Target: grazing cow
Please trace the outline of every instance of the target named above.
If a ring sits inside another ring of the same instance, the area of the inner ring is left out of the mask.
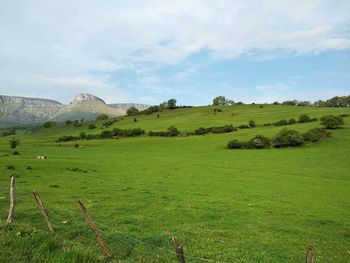
[[[47,159],[47,157],[45,156],[36,156],[36,159],[41,160]]]

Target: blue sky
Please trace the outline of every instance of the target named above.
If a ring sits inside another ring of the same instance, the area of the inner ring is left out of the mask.
[[[25,1],[0,1],[0,94],[51,98],[68,104],[76,93],[85,92],[94,94],[109,102],[134,102],[157,104],[170,98],[176,98],[179,104],[194,105],[210,104],[214,96],[223,95],[235,101],[254,102],[270,102],[290,99],[309,100],[325,99],[337,95],[350,95],[350,0],[319,0],[297,1],[284,0],[226,1],[185,0],[171,1],[150,0],[146,1],[99,1],[95,0],[81,1],[56,0],[48,1],[31,0]]]

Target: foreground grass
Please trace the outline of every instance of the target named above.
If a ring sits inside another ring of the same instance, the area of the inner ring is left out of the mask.
[[[226,134],[172,138],[152,138],[146,137],[115,140],[78,141],[84,148],[74,148],[74,143],[57,144],[53,140],[55,133],[70,135],[75,129],[62,127],[21,135],[20,156],[0,156],[0,219],[5,222],[8,205],[8,183],[10,175],[15,174],[17,178],[17,205],[13,229],[0,231],[0,261],[23,262],[107,262],[102,256],[74,201],[78,197],[83,201],[92,217],[101,228],[115,257],[126,262],[137,262],[141,255],[159,262],[174,262],[175,256],[164,248],[172,251],[171,236],[175,235],[180,239],[191,262],[199,262],[209,259],[219,262],[303,262],[307,245],[312,244],[316,251],[316,262],[348,262],[350,245],[350,176],[349,172],[350,126],[346,125],[344,129],[334,131],[332,138],[300,148],[231,151],[224,148],[230,139],[247,139],[257,134],[273,136],[282,127],[263,127]],[[30,191],[34,188],[38,190],[57,229],[57,236],[54,240],[46,232],[46,227],[35,205]],[[255,119],[258,124],[298,116],[290,110],[285,117],[277,113],[264,117],[248,116],[244,122]],[[180,117],[171,124],[183,129],[192,130],[198,126],[214,126],[213,122],[194,124]],[[318,126],[317,122],[293,125],[296,130],[303,131]],[[8,153],[7,138],[1,138],[0,145],[3,153]],[[150,123],[143,128],[153,129],[167,127],[171,123],[166,123],[161,127]],[[126,118],[115,127],[130,127]],[[35,155],[46,155],[48,160],[33,160]],[[15,170],[6,169],[7,164],[14,164]],[[143,127],[140,119],[136,127]],[[223,118],[222,123],[227,124],[227,118]],[[166,114],[178,114],[174,111]]]

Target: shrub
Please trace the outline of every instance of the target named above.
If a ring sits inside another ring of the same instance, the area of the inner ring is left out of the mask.
[[[18,139],[14,138],[12,138],[9,140],[9,144],[11,149],[15,149],[19,144],[20,143]]]
[[[288,121],[284,119],[281,120],[273,124],[276,126],[283,126],[288,125]]]
[[[306,123],[311,121],[311,118],[306,114],[301,114],[298,119],[298,122],[301,123]]]
[[[73,126],[76,127],[80,127],[83,125],[77,120],[76,119],[73,123]]]
[[[140,111],[134,106],[130,107],[126,112],[126,113],[128,116],[132,116],[140,114]]]
[[[9,164],[5,167],[10,170],[15,170],[15,166],[10,164]]]
[[[137,122],[137,118],[133,118],[135,119],[132,121]]]
[[[16,150],[12,152],[12,155],[20,155],[20,153]]]
[[[214,133],[226,133],[231,132],[237,130],[236,128],[231,125],[227,125],[225,126],[216,127],[212,127],[205,129],[209,132]]]
[[[173,127],[172,125],[169,129],[168,127],[169,135],[170,136],[172,137],[176,136],[180,133],[177,128]]]
[[[79,139],[78,137],[70,136],[62,136],[58,138],[57,141],[58,142],[65,142],[77,140]]]
[[[247,125],[241,125],[237,127],[240,129],[246,129],[251,128]]]
[[[297,123],[297,121],[293,118],[289,120],[288,123],[290,125]]]
[[[85,132],[81,132],[79,135],[80,139],[85,139],[86,137],[86,133]]]
[[[228,145],[227,146],[228,149],[239,149],[243,148],[244,143],[242,143],[235,139],[236,140],[229,141]]]
[[[107,114],[101,114],[95,119],[98,120],[105,120],[109,118]]]
[[[252,127],[256,127],[256,124],[254,120],[250,120],[249,122],[249,126]]]
[[[326,115],[326,116],[321,117],[321,124],[327,129],[336,129],[342,127],[340,126],[344,124],[343,118],[339,116],[330,115]]]
[[[248,141],[247,146],[247,148],[252,148],[259,149],[266,148],[270,148],[271,142],[271,140],[270,139],[266,137],[261,135],[258,135]]]
[[[0,136],[5,137],[6,136],[15,135],[16,134],[16,130],[14,129],[11,129],[1,132]]]
[[[70,120],[68,120],[64,123],[67,125],[72,125],[73,122]]]
[[[344,117],[348,117],[350,115],[348,114],[341,114],[337,116]]]
[[[303,144],[304,142],[304,140],[301,134],[298,132],[294,130],[290,129],[283,129],[274,137],[272,143],[274,147],[278,148],[292,146],[299,146]]]
[[[271,126],[271,123],[265,123],[264,126]]]
[[[44,122],[43,127],[45,128],[49,128],[53,127],[57,125],[57,123],[53,121],[46,121],[48,122]]]
[[[34,169],[30,166],[27,166],[26,169],[28,170],[32,170]]]
[[[325,129],[319,128],[316,128],[312,129],[303,134],[303,137],[305,141],[314,142],[320,140],[320,139],[330,137],[331,133],[331,132],[326,131]]]
[[[194,133],[196,134],[194,135],[199,135],[208,134],[209,132],[209,130],[203,127],[199,127],[201,128],[196,129]]]
[[[88,129],[95,129],[96,127],[96,125],[92,123],[88,125]]]

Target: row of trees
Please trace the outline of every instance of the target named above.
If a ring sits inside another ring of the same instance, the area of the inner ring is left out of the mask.
[[[142,111],[140,111],[135,107],[133,106],[128,109],[126,113],[127,113],[128,116],[133,116],[141,114],[150,114],[154,112],[159,112],[166,109],[173,109],[177,108],[177,100],[175,99],[168,99],[170,100],[160,103],[162,104],[156,105],[150,106],[150,107]]]

